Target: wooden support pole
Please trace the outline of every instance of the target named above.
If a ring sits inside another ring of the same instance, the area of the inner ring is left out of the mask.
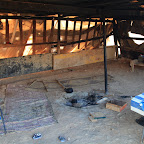
[[[76,25],[76,21],[75,19],[74,24],[73,31],[72,42],[74,42],[75,38],[75,33]],[[74,45],[75,44],[72,44],[72,48]]]
[[[24,44],[21,44],[20,47],[21,47],[19,52],[19,56],[23,56],[23,53],[25,49],[25,47],[27,44],[27,42],[32,32],[33,24],[31,21],[31,25],[27,36],[25,40],[24,39]],[[18,46],[17,44],[16,47]]]
[[[90,20],[92,19],[89,19],[88,28],[86,36],[85,49],[87,46],[87,42],[89,34],[89,30],[91,21]]]
[[[33,43],[36,43],[36,20],[33,20]],[[35,46],[33,46],[33,54],[35,54]]]
[[[104,49],[104,67],[105,81],[105,91],[106,95],[108,91],[108,87],[107,74],[107,60],[106,47],[106,34],[105,21],[105,17],[103,20],[103,35]]]
[[[23,46],[22,44],[19,52],[19,56],[23,56],[23,53],[25,49],[25,46],[27,46],[27,42],[32,32],[33,24],[32,22],[27,36],[25,40],[24,39],[24,43]],[[16,46],[18,46],[17,44]]]
[[[118,58],[118,46],[117,39],[118,41],[117,30],[117,25],[115,21],[117,20],[113,19],[113,30],[114,38],[114,42],[116,46],[116,58]]]
[[[20,43],[23,44],[23,31],[22,24],[22,20],[20,18],[19,22],[19,26],[20,34]]]
[[[79,35],[79,42],[81,39],[82,27],[83,21],[81,20],[80,30]],[[80,47],[80,43],[78,43],[78,50]]]
[[[18,19],[17,21],[16,19],[15,24],[12,36],[10,41],[11,43],[12,44],[13,44],[15,37],[17,27],[18,23]]]
[[[118,29],[119,25],[119,21],[117,19],[117,28],[116,26],[117,30],[116,28],[117,32],[117,39],[120,45],[120,48],[122,46],[121,43],[121,41],[119,37],[119,30]]]
[[[52,19],[52,22],[50,35],[48,38],[48,42],[52,42],[53,40],[54,27],[54,19]],[[51,53],[51,46],[53,45],[49,45],[49,53]]]
[[[65,35],[65,40],[64,40],[67,44],[67,40],[68,30],[68,20],[66,20],[66,24]],[[66,49],[66,46],[65,47]]]
[[[57,53],[60,54],[60,25],[61,27],[60,23],[61,23],[60,19],[58,19],[58,33],[57,37],[58,35],[57,40]],[[60,18],[60,14],[58,17]]]
[[[99,23],[101,23],[99,27],[100,27],[99,31],[101,35],[102,29],[102,22]]]
[[[95,22],[95,26],[93,36],[94,39],[96,32],[97,22]],[[94,46],[94,41],[93,39],[92,45]]]
[[[9,23],[7,18],[6,21],[6,44],[9,44]]]
[[[43,42],[46,42],[46,26],[47,22],[48,21],[44,20],[43,25]]]
[[[53,41],[53,37],[54,29],[54,19],[52,20],[51,33],[51,38],[50,36],[51,41]]]
[[[65,33],[65,37],[64,42],[67,43],[68,31],[68,18],[66,21]],[[62,51],[61,52],[61,53],[65,53],[67,49],[66,50],[66,45],[65,45]]]

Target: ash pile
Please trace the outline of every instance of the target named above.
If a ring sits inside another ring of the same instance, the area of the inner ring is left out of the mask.
[[[91,94],[91,93],[86,96],[79,96],[79,95],[71,97],[72,98],[67,99],[66,105],[71,107],[80,108],[92,105],[97,105],[105,99],[106,98],[102,97],[104,96],[97,93],[93,93]]]

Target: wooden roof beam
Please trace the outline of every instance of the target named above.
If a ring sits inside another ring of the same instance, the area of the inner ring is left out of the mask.
[[[15,13],[13,12],[20,13],[27,13],[44,14],[66,14],[79,15],[84,16],[99,15],[99,11],[95,9],[87,8],[75,7],[63,5],[44,4],[40,3],[30,2],[26,2],[12,1],[4,0],[6,1],[2,0],[4,1],[0,1],[0,12],[10,12]]]

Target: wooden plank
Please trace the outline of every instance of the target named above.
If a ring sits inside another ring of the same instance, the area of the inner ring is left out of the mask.
[[[103,56],[104,50],[99,48],[100,49],[95,49],[91,50],[83,51],[76,53],[62,54],[58,55],[54,55],[53,60],[54,65],[53,66],[54,70],[66,68],[71,67],[83,65],[88,64],[99,62],[100,62],[104,61],[104,57]],[[115,59],[115,46],[111,47],[107,47],[107,59]]]
[[[6,44],[9,44],[9,23],[7,18],[6,21]]]
[[[38,20],[58,20],[59,18],[57,17],[52,17],[48,16],[50,17],[42,16],[29,16],[31,17],[23,16],[10,16],[0,15],[0,19],[16,19],[31,20],[35,19]],[[70,21],[81,21],[81,19],[79,17],[71,18],[60,17],[60,19],[61,20],[67,20],[68,19]],[[91,19],[91,22],[102,22],[102,20],[100,19]],[[88,21],[89,23],[89,19],[87,18],[83,18],[83,21]],[[111,20],[107,19],[106,22],[114,22]]]
[[[20,18],[19,22],[19,26],[20,34],[20,43],[23,44],[23,31],[22,24],[22,20]]]
[[[73,43],[75,39],[75,35],[76,25],[76,21],[75,19],[74,23],[73,32],[72,41]],[[72,44],[72,48],[74,45],[75,44]]]
[[[7,1],[9,2],[1,0],[0,3],[0,8],[1,12],[5,12],[9,13],[10,12],[25,13],[29,13],[34,14],[32,13],[39,14],[54,14],[58,13],[72,15],[81,15],[85,16],[84,15],[88,16],[97,15],[98,17],[99,13],[99,12],[94,9],[90,8],[84,8],[72,6],[63,5],[51,4],[42,3],[30,2],[13,1]]]
[[[93,39],[95,36],[97,27],[97,22],[95,22],[95,26],[93,35]],[[92,44],[94,47],[94,40],[93,40]]]
[[[43,25],[43,42],[46,42],[46,26],[47,22],[48,21],[44,20]]]
[[[89,34],[90,22],[91,24],[91,19],[89,19],[88,27],[86,37],[85,48],[87,47],[87,42]]]
[[[88,117],[91,122],[97,122],[99,120],[92,118],[94,117],[90,116]]]
[[[100,3],[96,3],[95,1],[86,1],[81,4],[81,6],[88,6],[86,7],[91,6],[110,6],[108,7],[113,6],[114,7],[115,6],[119,6],[121,3],[122,5],[129,4],[130,6],[130,1],[128,0],[124,0],[126,1],[114,1],[106,2],[108,1]]]
[[[90,112],[90,116],[95,119],[102,119],[107,117],[103,114],[105,113],[97,112]]]
[[[86,8],[73,6],[63,5],[49,4],[43,3],[29,2],[11,1],[10,0],[8,1],[1,0],[0,3],[0,8],[1,12],[10,13],[8,12],[15,13],[25,13],[46,15],[51,14],[57,14],[59,13],[68,15],[85,16],[90,17],[88,16],[95,17],[100,17],[104,16],[108,18],[117,17],[115,18],[124,19],[129,19],[133,20],[135,19],[139,19],[143,20],[144,19],[144,15],[142,12],[141,14],[141,9],[137,9],[133,9],[133,7],[127,7],[127,9],[106,9],[102,11],[102,9],[92,8]],[[136,7],[138,8],[138,6]]]
[[[33,20],[33,43],[36,43],[36,20]],[[33,54],[35,54],[35,46],[33,46]]]
[[[28,44],[16,45],[12,44],[14,45],[8,44],[0,44],[0,47],[7,46],[7,48],[20,46],[24,46],[37,45],[45,45],[45,44],[49,45],[53,44],[57,44],[57,42],[47,42],[43,43],[32,43]],[[79,40],[81,41],[68,42],[66,43],[63,41],[60,42],[62,46],[75,44],[84,42],[87,40]],[[97,40],[104,38],[103,37],[103,36],[98,37],[92,38],[91,38],[86,41]],[[113,35],[113,30],[111,33],[106,36],[106,38],[107,38],[112,35]],[[29,29],[32,29],[32,25],[31,28]]]
[[[16,31],[18,23],[18,19],[17,21],[16,19],[14,28],[11,39],[10,41],[12,45],[13,41],[14,42]]]
[[[79,42],[81,39],[82,27],[83,21],[81,20],[80,30],[79,35]],[[80,43],[78,43],[78,50],[80,47]]]
[[[46,90],[47,93],[48,91],[48,90],[44,81],[42,81],[44,80],[40,81],[43,85],[45,90]]]
[[[58,23],[58,32],[57,37],[58,35],[57,40],[57,53],[60,54],[60,32],[61,20],[59,18]],[[57,16],[60,17],[60,16],[61,15]]]
[[[16,76],[32,73],[43,71],[51,70],[52,68],[52,54],[41,54],[39,55],[35,55],[20,57],[9,58],[5,59],[1,59],[1,63],[0,68],[1,69],[0,74],[0,78],[3,78]]]

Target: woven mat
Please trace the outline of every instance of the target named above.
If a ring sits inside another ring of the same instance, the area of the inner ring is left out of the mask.
[[[43,126],[50,125],[55,122],[53,111],[51,105],[46,96],[45,93],[32,91],[27,91],[22,89],[8,88],[6,92],[5,107],[4,112],[4,116],[6,128],[8,132],[15,131],[21,131],[28,130],[39,127]],[[1,124],[0,122],[0,131],[3,132],[2,122]]]

